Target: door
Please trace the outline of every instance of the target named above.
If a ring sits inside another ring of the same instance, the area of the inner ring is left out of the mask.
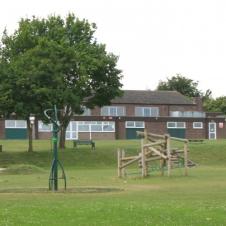
[[[27,129],[19,128],[6,128],[5,131],[5,138],[8,139],[27,139]]]
[[[175,137],[184,139],[185,137],[186,129],[182,128],[170,128],[169,130],[168,128],[168,133],[169,133],[171,137]]]
[[[76,121],[71,121],[68,126],[66,132],[66,140],[74,140],[78,139],[77,125]]]
[[[216,123],[214,122],[210,122],[209,125],[209,139],[216,139]]]
[[[144,129],[142,128],[126,128],[126,139],[140,139],[137,135],[136,131],[137,132],[138,131],[142,131],[143,133]]]
[[[8,139],[26,139],[27,137],[27,124],[25,120],[5,120],[5,138]]]

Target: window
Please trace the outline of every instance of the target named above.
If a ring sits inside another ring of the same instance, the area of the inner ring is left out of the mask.
[[[171,111],[170,114],[171,117],[198,117],[202,118],[205,117],[205,112],[191,111],[187,111],[183,112],[179,111]]]
[[[185,122],[167,122],[167,128],[186,128]]]
[[[91,122],[87,122],[79,121],[78,124],[78,131],[81,132],[89,132],[90,131],[89,124],[87,124]]]
[[[81,121],[79,122],[78,123],[78,132],[115,132],[115,124],[114,122],[104,121]]]
[[[41,121],[38,121],[38,131],[43,132],[48,132],[52,131],[52,124],[46,124]]]
[[[91,131],[94,132],[102,132],[102,125],[96,124],[91,124]]]
[[[88,108],[85,107],[83,108],[84,112],[80,115],[85,116],[90,116],[91,114],[91,110]]]
[[[183,117],[193,117],[193,112],[191,111],[185,111],[187,112],[183,112]]]
[[[146,117],[155,117],[159,116],[159,108],[157,107],[135,107],[135,116]]]
[[[105,106],[101,108],[101,116],[124,116],[125,114],[125,107],[119,106]]]
[[[193,122],[193,128],[196,129],[202,129],[203,127],[203,122]]]
[[[5,120],[5,128],[27,128],[27,122],[24,120]]]
[[[115,130],[115,123],[113,122],[103,122],[103,131],[112,132],[116,131]]]
[[[199,112],[195,111],[194,113],[193,111],[193,117],[201,117],[199,118],[204,117],[205,117],[205,113],[203,112]]]
[[[183,115],[181,111],[171,111],[170,114],[171,117],[182,117],[182,115]]]
[[[145,128],[145,123],[142,121],[126,121],[126,128]]]

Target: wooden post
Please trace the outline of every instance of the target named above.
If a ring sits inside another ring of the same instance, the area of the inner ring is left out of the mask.
[[[144,129],[144,140],[143,144],[147,144],[148,142],[148,136],[147,129]]]
[[[125,177],[125,172],[126,168],[124,166],[121,170],[122,177]],[[122,149],[121,156],[122,160],[125,156],[125,152],[124,149]],[[121,165],[122,167],[122,164]]]
[[[146,175],[146,168],[145,153],[145,147],[144,149],[143,144],[144,142],[142,138],[141,142],[142,145],[140,146],[142,147],[141,150],[141,163],[142,169],[141,167],[142,173],[142,177],[145,177]]]
[[[162,157],[160,160],[160,172],[161,174],[159,175],[164,176],[164,160]]]
[[[168,175],[169,177],[171,173],[171,160],[170,145],[170,137],[167,133],[166,137],[165,135],[166,143],[167,159],[168,157],[167,161],[167,165]]]
[[[121,149],[118,148],[117,154],[118,158],[118,177],[121,178],[122,176],[122,172],[121,167],[122,163],[121,159],[122,155]]]
[[[148,176],[148,162],[146,160],[147,147],[144,147],[146,148],[142,148],[144,149],[144,154],[143,152],[144,156],[144,163],[143,161],[144,165],[144,177]],[[147,129],[144,129],[144,140],[143,144],[148,144],[148,134]]]
[[[184,175],[187,176],[188,176],[188,141],[185,141],[184,144]]]

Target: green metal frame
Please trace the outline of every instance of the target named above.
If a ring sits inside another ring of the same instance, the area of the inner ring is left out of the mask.
[[[49,182],[49,190],[56,191],[58,190],[58,179],[63,179],[64,181],[64,188],[66,191],[66,175],[63,166],[59,160],[58,159],[58,146],[57,148],[58,140],[58,134],[60,127],[57,122],[58,122],[57,113],[58,112],[55,104],[53,109],[48,109],[44,111],[45,116],[53,123],[53,128],[52,132],[53,134],[52,138],[53,146],[53,158],[50,171]],[[58,177],[58,165],[62,172],[62,177]],[[54,113],[52,117],[49,115],[49,111],[50,112]]]

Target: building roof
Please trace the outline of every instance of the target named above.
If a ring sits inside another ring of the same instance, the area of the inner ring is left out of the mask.
[[[140,90],[124,90],[123,96],[122,97],[118,97],[112,100],[111,103],[114,104],[153,104],[178,105],[194,105],[193,101],[176,91],[160,91]]]

